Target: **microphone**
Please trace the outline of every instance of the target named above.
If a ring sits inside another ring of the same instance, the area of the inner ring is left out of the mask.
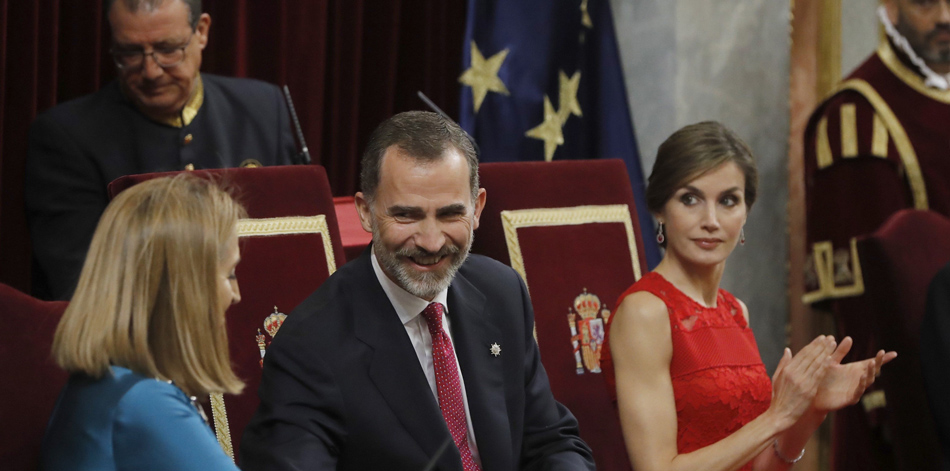
[[[445,119],[458,126],[458,123],[453,120],[421,91],[417,91],[417,96],[433,111],[437,113]],[[478,145],[472,136],[466,131],[462,129],[468,139],[473,146],[477,157],[480,159],[480,150]]]
[[[288,85],[283,85],[283,91],[290,113],[292,120],[301,149],[297,156],[298,164],[311,164],[311,159],[307,145],[294,107]]]

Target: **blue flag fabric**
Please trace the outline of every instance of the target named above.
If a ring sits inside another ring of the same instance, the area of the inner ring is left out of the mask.
[[[625,162],[633,190],[648,264],[651,269],[659,263],[659,249],[652,235],[654,226],[645,201],[645,185],[632,121],[629,111],[621,64],[608,0],[469,0],[463,62],[460,124],[478,143],[482,162],[617,158]]]

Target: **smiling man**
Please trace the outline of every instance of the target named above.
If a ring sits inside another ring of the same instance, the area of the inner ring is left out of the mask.
[[[212,17],[201,11],[201,0],[106,0],[105,8],[112,33],[111,59],[116,65],[117,79],[95,93],[61,104],[41,114],[31,126],[26,174],[26,202],[34,253],[34,294],[43,298],[69,299],[96,224],[108,202],[106,187],[113,179],[129,174],[192,169],[291,164],[295,155],[295,144],[282,94],[276,86],[253,80],[229,78],[199,73],[203,52],[209,41]]]
[[[928,209],[950,217],[950,161],[947,157],[947,133],[950,123],[950,0],[887,0],[877,13],[886,33],[876,52],[852,72],[812,114],[805,135],[805,172],[807,244],[806,291],[805,301],[835,313],[840,335],[851,335],[855,341],[852,354],[859,358],[878,349],[874,324],[867,322],[870,297],[864,290],[861,263],[853,244],[857,238],[874,232],[895,212],[908,208]],[[907,456],[927,456],[936,452],[928,441],[896,436],[895,445],[883,437],[898,435],[889,427],[887,413],[856,407],[836,412],[834,432],[834,469],[871,471],[894,468],[892,449]],[[866,404],[884,406],[883,391],[872,392]]]
[[[261,406],[242,438],[242,468],[333,470],[391,469],[422,470],[430,461],[443,470],[594,469],[589,447],[577,436],[577,422],[568,410],[553,399],[533,334],[533,314],[525,286],[514,270],[493,260],[468,253],[487,195],[478,185],[478,159],[471,144],[459,126],[429,112],[407,112],[387,120],[374,131],[362,159],[361,190],[355,197],[363,228],[373,234],[373,244],[358,258],[336,272],[289,316],[267,352],[260,392]]]

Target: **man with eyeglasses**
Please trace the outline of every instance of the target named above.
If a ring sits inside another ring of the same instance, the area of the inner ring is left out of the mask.
[[[295,144],[289,123],[289,115],[279,88],[256,80],[230,78],[199,73],[203,50],[208,43],[211,17],[201,11],[201,0],[106,0],[104,5],[112,33],[111,55],[117,68],[117,79],[97,92],[56,106],[37,117],[30,130],[25,197],[34,253],[33,294],[46,299],[68,299],[72,293],[95,226],[108,201],[107,186],[113,179],[130,174],[211,168],[295,164]]]

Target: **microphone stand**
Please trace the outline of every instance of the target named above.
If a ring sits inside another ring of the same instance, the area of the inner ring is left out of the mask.
[[[289,109],[292,120],[301,149],[297,156],[297,163],[306,165],[311,163],[311,157],[306,143],[304,137],[293,103],[288,86],[284,85],[282,89]]]

